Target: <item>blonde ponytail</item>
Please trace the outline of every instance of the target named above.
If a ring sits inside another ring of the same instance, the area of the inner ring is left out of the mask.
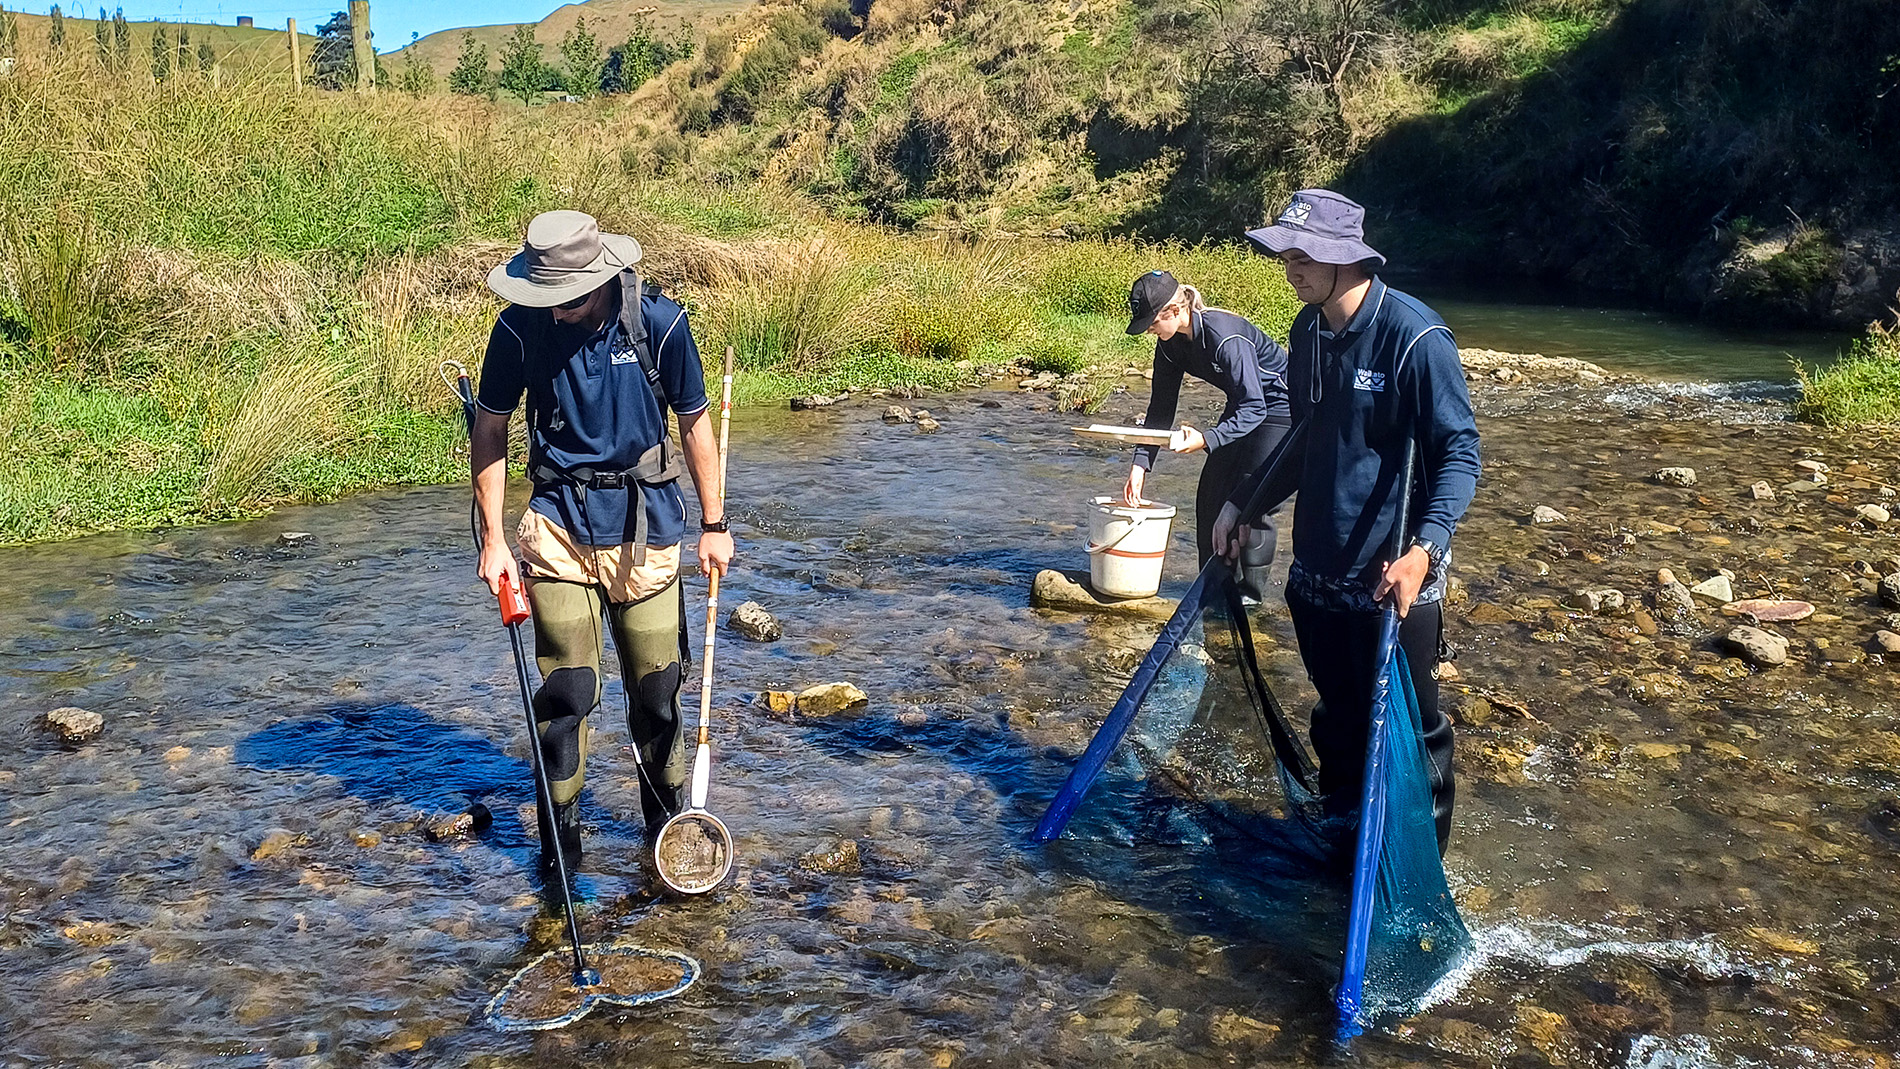
[[[1171,305],[1184,303],[1191,312],[1198,315],[1207,308],[1197,288],[1191,285],[1182,284],[1177,290],[1170,302]]]

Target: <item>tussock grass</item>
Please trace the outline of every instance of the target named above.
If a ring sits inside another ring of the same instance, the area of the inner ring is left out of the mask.
[[[1812,372],[1797,362],[1795,369],[1802,393],[1795,410],[1800,418],[1829,426],[1846,426],[1860,424],[1900,424],[1900,328],[1873,324],[1866,337],[1857,340],[1840,360]]]
[[[871,300],[876,287],[876,277],[837,243],[823,236],[784,247],[774,262],[747,265],[714,281],[707,302],[711,314],[702,320],[713,346],[732,345],[749,367],[779,368],[791,372],[811,371],[828,359],[856,351],[872,337]]]
[[[293,354],[288,360],[267,364],[250,383],[227,423],[210,428],[216,440],[199,499],[205,512],[214,515],[240,511],[282,491],[268,480],[295,456],[323,451],[345,433],[341,407],[352,391],[354,373],[346,365],[320,350]]]

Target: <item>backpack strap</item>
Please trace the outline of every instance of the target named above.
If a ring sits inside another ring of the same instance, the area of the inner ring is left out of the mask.
[[[620,274],[621,298],[619,317],[624,342],[632,349],[664,416],[670,405],[661,378],[657,354],[684,317],[684,310],[676,315],[657,344],[653,343],[646,328],[644,313],[644,298],[662,296],[662,289],[659,283],[644,281],[635,269],[629,268]]]

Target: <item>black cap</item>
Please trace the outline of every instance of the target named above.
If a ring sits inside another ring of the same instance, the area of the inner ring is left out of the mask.
[[[1126,331],[1130,336],[1144,333],[1153,323],[1159,313],[1175,296],[1180,288],[1174,277],[1166,271],[1154,270],[1139,276],[1131,288],[1129,303],[1131,319]]]

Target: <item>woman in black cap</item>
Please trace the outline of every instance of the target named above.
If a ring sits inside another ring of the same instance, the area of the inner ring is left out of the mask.
[[[1191,374],[1220,388],[1227,398],[1220,420],[1205,432],[1184,423],[1168,445],[1176,453],[1208,452],[1196,496],[1197,545],[1201,567],[1213,556],[1212,530],[1223,504],[1249,474],[1258,468],[1291,426],[1286,384],[1287,352],[1251,322],[1229,311],[1206,307],[1198,291],[1158,269],[1138,277],[1131,288],[1129,335],[1150,334],[1156,337],[1152,391],[1144,425],[1156,428],[1172,427],[1184,375]],[[1276,532],[1270,520],[1257,521],[1243,559],[1242,593],[1257,601],[1263,594],[1266,569],[1273,559]],[[1141,500],[1146,475],[1159,452],[1156,445],[1139,446],[1123,494],[1131,505]]]

